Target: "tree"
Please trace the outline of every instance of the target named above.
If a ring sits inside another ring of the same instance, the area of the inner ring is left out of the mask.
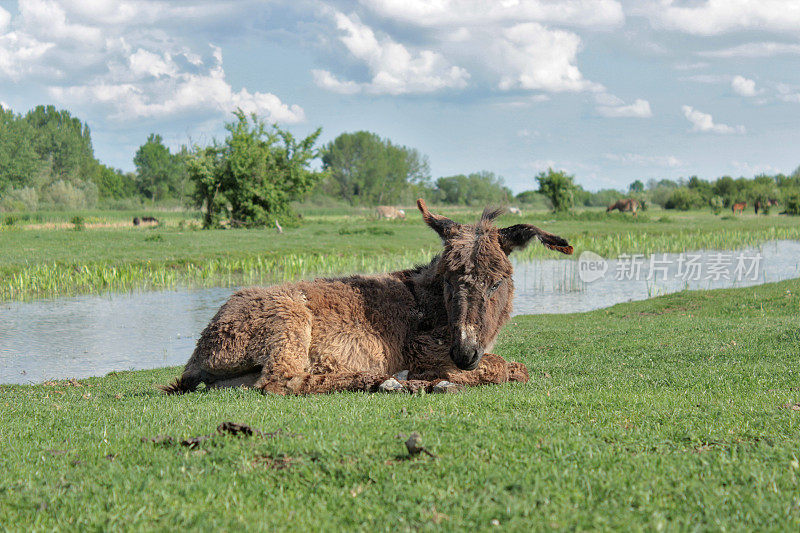
[[[189,157],[188,166],[189,177],[195,185],[194,197],[197,205],[204,209],[204,227],[215,226],[225,210],[229,210],[232,225],[261,226],[273,222],[275,217],[292,215],[290,203],[299,199],[317,183],[323,175],[309,169],[310,162],[319,155],[314,145],[320,134],[321,128],[299,142],[291,134],[275,125],[269,128],[254,114],[249,118],[239,109],[235,114],[236,120],[225,125],[228,135],[223,143],[204,148],[197,147]]]
[[[323,148],[322,153],[323,168],[329,172],[330,178],[337,186],[339,196],[352,204],[365,204],[369,205],[398,202],[410,186],[428,183],[430,178],[428,160],[415,149],[396,145],[387,139],[380,138],[377,134],[365,131],[359,131],[354,133],[343,133]]]
[[[185,170],[183,162],[178,156],[171,154],[168,148],[164,145],[162,137],[156,134],[150,134],[147,140],[137,151],[133,160],[137,170],[137,185],[140,193],[154,202],[170,196],[179,198],[183,192],[181,187],[182,183],[181,177]]]
[[[576,187],[573,181],[574,177],[563,171],[555,171],[550,167],[547,172],[541,172],[536,177],[539,187],[538,192],[548,198],[555,212],[566,211],[572,208],[574,201],[574,195]]]
[[[637,179],[629,185],[629,192],[632,193],[643,193],[644,191],[644,185],[642,181],[638,179]]]
[[[509,189],[504,186],[503,179],[488,171],[475,172],[467,176],[461,175],[440,178],[436,180],[436,186],[442,202],[455,205],[484,205],[492,203],[501,204],[507,204],[513,195]]]
[[[24,187],[32,185],[32,179],[41,166],[40,158],[33,146],[35,132],[28,123],[22,120],[11,111],[0,108],[0,193],[15,187]]]

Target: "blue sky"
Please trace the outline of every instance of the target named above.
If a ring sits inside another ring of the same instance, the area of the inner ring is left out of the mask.
[[[433,177],[491,169],[517,192],[533,187],[533,175],[549,166],[569,171],[586,189],[625,188],[632,181],[697,175],[706,178],[792,171],[800,165],[800,0],[736,0],[624,2],[613,0],[493,0],[231,1],[67,0],[0,0],[0,104],[21,113],[42,102],[68,109],[91,125],[97,157],[113,166],[131,171],[133,153],[151,132],[160,133],[172,147],[223,136],[222,124],[238,106],[303,135],[322,126],[324,143],[345,131],[370,130],[429,155]]]

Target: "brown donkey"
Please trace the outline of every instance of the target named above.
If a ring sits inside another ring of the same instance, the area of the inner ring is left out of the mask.
[[[375,391],[395,373],[409,369],[408,379],[401,382],[407,389],[431,388],[442,379],[461,386],[528,380],[526,367],[484,352],[491,349],[499,331],[510,315],[514,289],[509,254],[536,238],[549,248],[570,255],[573,250],[566,240],[525,223],[499,229],[492,224],[502,210],[485,210],[478,224],[463,225],[429,211],[421,198],[417,203],[425,222],[440,235],[445,249],[427,265],[388,274],[305,281],[266,288],[254,287],[238,291],[224,304],[203,331],[181,377],[162,389],[171,394],[192,391],[202,382],[211,387],[246,385],[277,394],[302,394],[352,390]]]
[[[618,209],[620,213],[625,212],[632,212],[635,217],[640,207],[640,203],[635,199],[629,198],[618,200],[618,201],[607,208],[607,213],[612,211]]]

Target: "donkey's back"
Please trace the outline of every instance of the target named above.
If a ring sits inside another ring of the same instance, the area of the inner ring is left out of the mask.
[[[235,383],[239,380],[251,385],[255,384],[256,376],[267,374],[290,376],[294,375],[370,371],[389,375],[403,369],[404,351],[408,346],[411,332],[418,319],[414,297],[398,277],[391,275],[380,275],[306,281],[265,288],[253,287],[236,291],[220,309],[203,331],[183,374],[175,383],[165,388],[166,392],[185,392],[193,390],[202,382],[209,386]]]

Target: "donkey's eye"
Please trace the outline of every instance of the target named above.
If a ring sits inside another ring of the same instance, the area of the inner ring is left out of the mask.
[[[489,294],[491,294],[495,292],[502,284],[504,280],[501,279],[492,285],[489,289]]]

